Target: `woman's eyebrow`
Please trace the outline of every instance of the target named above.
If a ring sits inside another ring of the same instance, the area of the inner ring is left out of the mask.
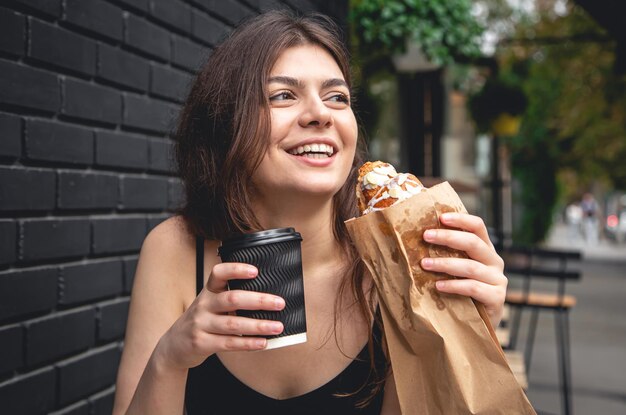
[[[268,83],[281,83],[293,87],[300,88],[304,88],[304,83],[300,80],[292,77],[279,75],[268,78]],[[324,89],[332,87],[340,86],[348,88],[347,84],[344,79],[338,78],[332,78],[326,80],[322,82],[321,88]]]
[[[337,78],[326,79],[322,84],[322,89],[323,89],[340,86],[350,89],[344,79]]]
[[[295,78],[287,76],[273,76],[268,79],[268,83],[281,83],[292,87],[303,88],[304,88],[304,84],[299,80]]]

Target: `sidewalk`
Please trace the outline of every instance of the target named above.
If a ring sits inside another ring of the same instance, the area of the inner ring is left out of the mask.
[[[601,415],[626,415],[626,318],[626,244],[616,245],[608,241],[601,241],[595,246],[585,245],[581,238],[573,238],[565,225],[556,225],[545,245],[554,249],[580,250],[584,256],[581,264],[582,278],[578,283],[567,284],[566,292],[577,297],[577,303],[570,314],[570,326],[573,396],[573,414],[578,415],[596,414]],[[540,313],[529,375],[529,398],[540,414],[561,414],[554,319],[551,313]],[[529,313],[525,313],[522,327],[527,327]],[[526,337],[524,333],[518,344],[523,345]],[[542,288],[542,284],[537,284],[536,289]]]
[[[589,244],[585,242],[582,235],[577,235],[572,233],[565,224],[560,223],[556,223],[548,236],[544,245],[552,249],[579,250],[582,254],[585,261],[594,261],[624,262],[626,267],[626,243],[618,244],[604,239],[600,239],[597,244]]]

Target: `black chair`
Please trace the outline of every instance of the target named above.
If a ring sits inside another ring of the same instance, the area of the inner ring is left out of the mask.
[[[521,290],[508,289],[505,302],[512,307],[512,314],[510,330],[510,339],[507,348],[515,349],[519,333],[522,311],[527,308],[531,311],[526,342],[524,350],[524,361],[527,374],[530,369],[535,333],[540,311],[547,310],[554,312],[562,401],[562,412],[567,415],[572,414],[571,389],[571,367],[569,325],[569,311],[576,305],[576,298],[565,293],[565,286],[568,281],[577,281],[582,277],[578,269],[581,256],[580,252],[574,251],[560,251],[531,247],[509,247],[502,250],[502,255],[505,260],[505,274],[510,278],[522,278]],[[533,290],[532,282],[537,279],[553,280],[556,286],[553,292]]]

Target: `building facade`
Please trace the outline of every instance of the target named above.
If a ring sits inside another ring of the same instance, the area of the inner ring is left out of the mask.
[[[243,19],[274,8],[286,8],[297,12],[324,11],[345,26],[348,1],[262,0],[6,0],[0,7],[0,414],[111,414],[115,379],[122,348],[130,293],[140,245],[149,230],[173,213],[181,199],[181,185],[170,160],[172,130],[183,98],[197,68],[209,56],[211,49]]]

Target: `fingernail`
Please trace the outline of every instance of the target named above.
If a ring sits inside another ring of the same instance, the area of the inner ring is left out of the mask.
[[[275,308],[278,309],[282,309],[285,305],[284,300],[280,298],[276,298],[274,301]]]
[[[282,332],[283,328],[283,327],[282,323],[278,322],[274,322],[276,323],[270,323],[270,330],[274,333],[278,333]]]
[[[430,258],[425,258],[421,261],[423,269],[424,268],[430,268],[433,264],[433,260]]]
[[[250,277],[254,277],[257,276],[258,272],[257,268],[253,266],[250,266],[248,269],[248,273]]]
[[[265,348],[266,344],[266,340],[264,339],[257,339],[255,342],[255,346],[258,348]]]
[[[441,215],[440,218],[441,221],[448,222],[453,220],[455,216],[453,213],[445,213]]]
[[[441,289],[445,288],[446,284],[446,282],[444,281],[437,281],[436,284],[437,289]]]
[[[424,239],[428,240],[432,240],[434,239],[436,235],[436,231],[434,230],[426,230],[424,233]]]

